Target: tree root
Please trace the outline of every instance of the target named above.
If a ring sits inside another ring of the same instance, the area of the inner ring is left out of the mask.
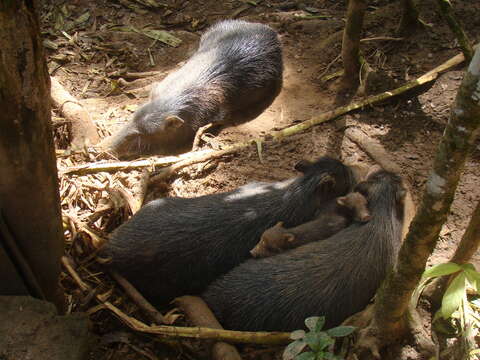
[[[207,327],[215,329],[223,329],[223,328],[206,304],[200,297],[192,296],[183,296],[174,300],[174,303],[180,307],[195,326],[203,327]],[[233,345],[223,342],[216,342],[211,345],[211,354],[213,360],[242,360],[237,350]]]
[[[127,280],[116,272],[112,271],[111,270],[110,274],[115,281],[121,286],[128,295],[143,311],[154,323],[159,324],[164,324],[165,320],[162,314],[144,298],[142,294]]]
[[[201,141],[202,141],[202,135],[209,129],[216,124],[212,123],[210,123],[206,125],[199,128],[196,133],[192,147],[192,151],[196,151],[199,150]]]
[[[345,134],[350,140],[354,142],[366,153],[385,170],[393,172],[398,174],[401,173],[400,167],[393,161],[384,148],[379,142],[363,133],[360,129],[351,127],[345,130]]]
[[[96,144],[99,140],[96,127],[91,119],[89,114],[71,94],[53,77],[51,79],[51,96],[54,105],[58,108],[60,113],[71,123],[72,129],[72,147],[75,149],[80,149],[86,146]]]
[[[431,358],[437,351],[436,346],[422,325],[420,316],[415,308],[410,308],[407,319],[403,323],[403,328],[399,328],[395,335],[395,339],[388,339],[383,336],[383,332],[377,325],[375,319],[375,304],[368,306],[365,310],[354,315],[344,321],[343,325],[354,326],[360,329],[354,346],[354,350],[347,359],[350,360],[377,360],[381,359],[381,350],[387,345],[393,343],[397,340],[409,336],[418,351],[422,354],[422,358]]]

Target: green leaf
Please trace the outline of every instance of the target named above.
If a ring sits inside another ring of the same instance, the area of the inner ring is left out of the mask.
[[[172,35],[168,32],[164,30],[159,30],[149,29],[135,30],[137,29],[133,30],[139,33],[143,33],[146,36],[164,43],[173,47],[177,47],[182,41],[182,40]]]
[[[461,270],[460,266],[454,263],[448,262],[450,263],[445,263],[436,265],[424,271],[418,286],[416,288],[411,298],[411,306],[416,307],[418,303],[418,300],[425,287],[430,280],[432,278],[436,277],[450,274]]]
[[[467,264],[461,264],[460,267],[464,270],[469,270],[476,271],[476,269],[473,264],[469,263],[465,263]]]
[[[327,348],[335,343],[335,340],[327,335],[326,333],[322,333],[321,336],[320,346],[322,350],[326,349]]]
[[[307,343],[311,350],[316,351],[314,352],[321,350],[320,344],[321,340],[321,334],[319,333],[314,332],[310,332],[305,335],[304,340]]]
[[[457,264],[450,262],[446,262],[448,263],[444,263],[436,265],[424,271],[422,275],[422,280],[429,278],[442,276],[451,274],[462,270],[462,268]]]
[[[295,358],[306,346],[307,345],[305,341],[301,340],[296,340],[288,345],[285,349],[283,353],[283,360],[291,360]]]
[[[295,340],[301,339],[305,337],[305,333],[306,334],[304,330],[297,330],[290,333],[290,339]]]
[[[305,319],[305,324],[310,331],[314,331],[319,332],[323,327],[325,323],[325,318],[324,316],[320,317],[314,316],[316,317],[310,317]]]
[[[339,326],[334,328],[333,328],[326,331],[327,334],[333,337],[342,337],[347,336],[354,332],[356,329],[356,327],[350,326]]]
[[[448,318],[461,306],[462,300],[465,295],[466,287],[466,277],[465,273],[461,273],[455,277],[447,289],[443,297],[442,301],[441,312],[444,319]]]
[[[464,270],[464,272],[466,275],[466,277],[470,283],[477,293],[479,292],[480,288],[480,273],[475,270],[475,269],[468,268]]]
[[[315,360],[316,358],[315,353],[311,352],[305,352],[299,355],[294,359],[298,360]]]

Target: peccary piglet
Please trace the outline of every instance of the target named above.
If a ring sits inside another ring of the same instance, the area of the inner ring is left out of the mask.
[[[367,222],[370,220],[370,215],[367,205],[367,201],[365,197],[358,192],[353,192],[329,202],[325,207],[320,209],[318,215],[314,220],[290,229],[285,229],[282,222],[277,223],[274,227],[268,229],[263,233],[260,241],[251,251],[252,256],[258,258],[267,257],[311,242],[325,239],[331,236],[350,225],[352,221]]]
[[[279,221],[290,227],[296,226],[312,219],[319,207],[333,198],[348,193],[353,187],[353,175],[350,169],[337,160],[326,157],[312,163],[303,161],[297,164],[296,169],[302,172],[303,176],[276,183],[250,183],[233,191],[192,198],[164,198],[155,200],[147,204],[128,221],[116,230],[103,250],[103,256],[111,257],[112,261],[108,266],[125,277],[146,296],[155,303],[162,304],[178,296],[188,294],[192,295],[200,293],[209,283],[250,257],[249,251],[259,240],[262,233]],[[334,183],[325,179],[334,178]]]
[[[372,174],[356,190],[362,193],[368,201],[371,218],[367,223],[356,222],[327,239],[310,243],[274,256],[260,259],[251,259],[238,266],[211,284],[202,296],[223,326],[227,329],[251,331],[290,331],[303,328],[305,318],[312,316],[326,316],[326,329],[338,325],[351,315],[365,308],[385,278],[387,271],[394,266],[402,237],[403,201],[406,191],[399,176],[382,170]]]
[[[281,90],[283,69],[281,45],[276,32],[266,25],[236,20],[226,20],[218,23],[205,32],[200,41],[198,49],[182,67],[154,85],[150,95],[150,101],[135,112],[133,119],[101,145],[121,157],[132,157],[151,154],[173,154],[188,150],[198,129],[209,123],[229,125],[245,122],[253,119],[262,113],[273,101]]]

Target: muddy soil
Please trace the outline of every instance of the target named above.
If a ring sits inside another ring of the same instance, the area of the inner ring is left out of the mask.
[[[65,2],[49,0],[45,2],[41,12],[44,37],[57,43],[58,48],[47,50],[49,70],[87,108],[105,137],[129,119],[137,106],[146,102],[150,84],[161,79],[184,62],[195,50],[200,36],[204,29],[219,20],[233,17],[269,24],[279,32],[284,50],[285,69],[283,90],[276,100],[261,116],[246,124],[221,130],[205,147],[215,148],[284,128],[336,107],[338,80],[322,81],[323,76],[341,69],[340,51],[345,12],[345,2],[325,0],[296,2],[267,0],[252,2],[207,0],[201,1],[185,1],[165,0],[158,9],[145,7],[134,1],[100,1],[74,0]],[[465,68],[464,64],[441,75],[437,81],[385,102],[356,111],[341,119],[328,122],[291,137],[280,144],[263,147],[263,163],[253,148],[221,160],[186,168],[172,181],[168,190],[169,195],[190,197],[230,190],[251,181],[275,181],[294,176],[293,165],[302,158],[314,159],[327,153],[347,161],[373,162],[358,146],[343,135],[345,127],[356,127],[381,143],[402,170],[402,175],[411,185],[416,203],[420,198],[440,139]],[[375,93],[396,87],[419,76],[459,53],[458,43],[439,15],[434,0],[419,2],[420,15],[427,26],[407,38],[396,40],[373,40],[362,42],[362,51],[369,64],[379,75],[367,92]],[[442,231],[440,240],[430,263],[446,261],[452,254],[463,233],[475,205],[480,199],[480,147],[477,147],[467,161],[448,220]],[[107,342],[97,359],[129,359],[139,355],[135,348],[145,346],[150,355],[162,348],[162,358],[196,358],[198,343],[186,342],[181,347],[140,337],[131,340],[130,336],[116,334],[122,340]],[[370,2],[362,38],[398,37],[395,32],[401,12],[398,2],[379,0]],[[454,2],[456,14],[473,40],[480,39],[480,2],[466,0]],[[167,30],[183,41],[177,48],[153,40],[138,32],[117,31],[119,26],[142,29],[146,26]],[[71,22],[88,11],[89,19],[72,27],[64,36],[59,31],[59,17]],[[155,76],[142,79],[126,78],[122,82],[116,74],[119,70],[124,73],[158,71]],[[117,320],[107,325],[95,325],[99,334],[126,331]],[[243,347],[244,358],[267,356],[272,352]],[[125,182],[133,187],[139,176],[139,172]],[[57,138],[57,146],[61,148],[69,144]],[[480,255],[473,260],[480,266]]]

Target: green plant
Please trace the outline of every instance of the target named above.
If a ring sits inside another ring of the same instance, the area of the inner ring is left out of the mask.
[[[283,354],[283,360],[320,360],[324,359],[335,360],[341,360],[341,358],[333,353],[333,346],[335,342],[335,338],[347,336],[355,330],[355,327],[349,326],[340,326],[324,331],[322,329],[325,323],[325,317],[310,317],[305,320],[305,324],[309,331],[297,330],[291,333],[290,338],[294,341],[287,346]],[[307,347],[308,345],[309,351],[304,351]]]
[[[475,338],[479,336],[480,332],[480,300],[478,296],[480,288],[480,274],[472,264],[458,264],[450,262],[434,266],[423,273],[420,283],[412,296],[412,300],[414,307],[418,302],[419,296],[429,281],[435,278],[455,274],[443,296],[441,307],[435,315],[432,321],[435,330],[451,337],[459,337],[468,359],[478,359],[476,354],[480,353],[480,348],[475,348]]]

